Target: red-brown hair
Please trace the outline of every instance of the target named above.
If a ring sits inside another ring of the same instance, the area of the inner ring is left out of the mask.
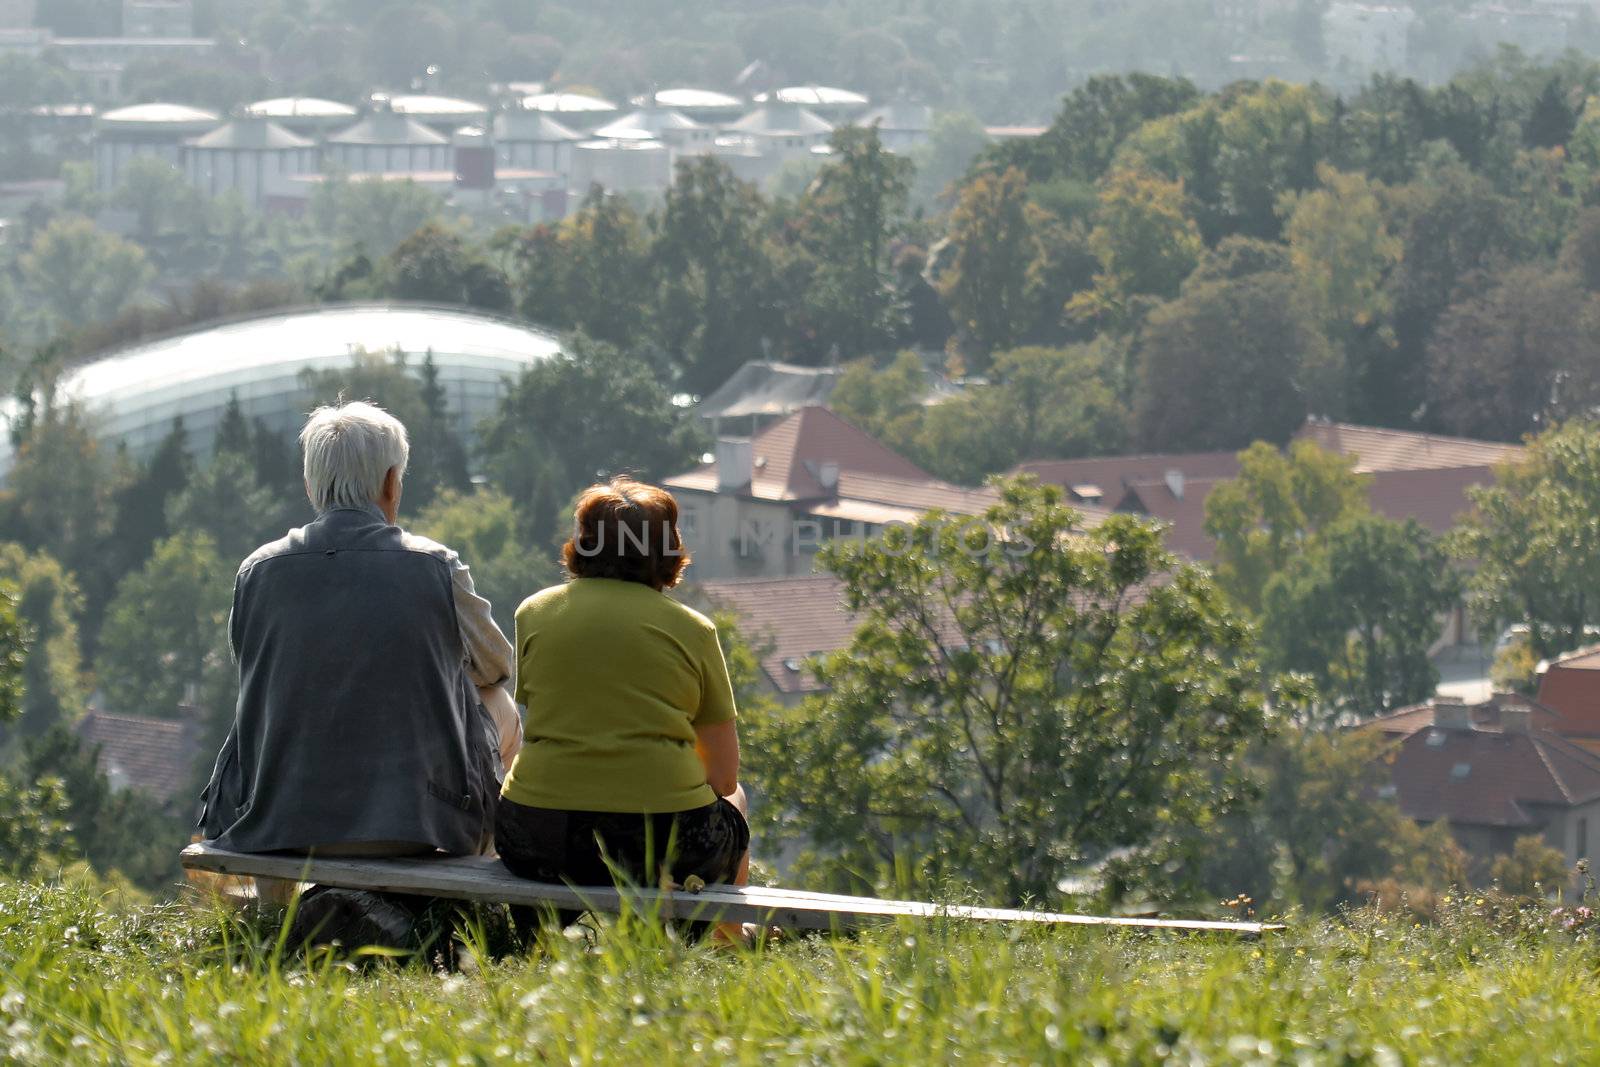
[[[635,581],[660,590],[676,586],[689,560],[678,529],[678,506],[672,495],[664,489],[621,476],[605,484],[594,484],[579,497],[575,509],[573,534],[561,549],[566,571],[575,578],[596,577]]]

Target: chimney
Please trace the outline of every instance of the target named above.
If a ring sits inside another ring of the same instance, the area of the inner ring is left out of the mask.
[[[819,482],[824,489],[831,493],[837,490],[840,471],[840,463],[833,461],[825,461],[819,464],[817,476]]]
[[[722,493],[738,493],[748,490],[753,477],[753,442],[751,438],[723,437],[717,440],[715,448],[715,459],[717,466],[717,492]]]
[[[1182,500],[1184,496],[1185,484],[1185,477],[1182,471],[1177,469],[1170,469],[1164,474],[1165,482],[1175,499]]]
[[[1527,706],[1501,706],[1499,714],[1499,719],[1502,733],[1526,734],[1530,732],[1532,711]]]
[[[1434,726],[1443,729],[1452,729],[1469,730],[1474,727],[1470,709],[1465,703],[1457,700],[1436,698],[1432,703],[1434,715]]]

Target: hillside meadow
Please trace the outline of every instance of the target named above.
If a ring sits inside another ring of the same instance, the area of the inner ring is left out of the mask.
[[[1600,952],[1590,940],[1587,914],[1467,898],[1446,902],[1433,923],[1365,909],[1335,921],[1291,922],[1291,930],[1256,943],[1198,937],[923,924],[889,927],[852,938],[801,939],[756,951],[684,946],[643,921],[625,919],[588,938],[553,937],[527,954],[494,962],[467,954],[448,972],[416,959],[365,965],[280,955],[272,919],[247,920],[193,903],[115,907],[83,887],[0,883],[0,1063],[188,1063],[192,1062],[433,1064],[538,1063],[1010,1063],[1101,1062],[1416,1064],[1593,1062],[1600,1053]]]

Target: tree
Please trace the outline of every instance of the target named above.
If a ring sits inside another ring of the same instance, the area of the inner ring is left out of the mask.
[[[1317,403],[1336,390],[1342,375],[1339,359],[1302,305],[1292,277],[1276,274],[1255,274],[1231,281],[1199,285],[1151,312],[1139,337],[1134,406],[1139,444],[1156,452],[1236,448],[1258,439],[1278,443],[1286,441]]]
[[[1355,473],[1353,458],[1323,450],[1311,442],[1295,441],[1285,453],[1262,441],[1241,452],[1239,477],[1217,484],[1205,499],[1205,533],[1216,541],[1214,568],[1219,585],[1242,607],[1253,613],[1261,610],[1264,588],[1322,530],[1342,520],[1358,517],[1369,510],[1366,498],[1368,479]]]
[[[1508,441],[1591,411],[1600,397],[1600,374],[1592,359],[1591,340],[1600,328],[1600,300],[1583,288],[1576,275],[1534,263],[1511,268],[1492,289],[1454,305],[1440,318],[1428,347],[1429,421],[1453,434]]]
[[[1198,228],[1185,211],[1183,186],[1146,173],[1117,169],[1102,183],[1095,225],[1090,235],[1090,246],[1102,266],[1092,290],[1074,299],[1068,309],[1081,317],[1098,317],[1114,323],[1127,321],[1129,301],[1135,296],[1173,297],[1199,260],[1203,246]]]
[[[1428,175],[1427,180],[1394,192],[1394,232],[1402,238],[1403,252],[1386,283],[1395,343],[1364,359],[1358,371],[1360,403],[1355,415],[1385,425],[1407,425],[1427,401],[1427,347],[1440,316],[1455,302],[1488,287],[1482,279],[1493,278],[1516,253],[1521,241],[1512,224],[1513,211],[1510,200],[1497,194],[1486,180],[1456,163]]]
[[[899,862],[920,885],[949,876],[1011,901],[1053,897],[1062,876],[1083,860],[1144,839],[1163,811],[1186,819],[1222,801],[1209,778],[1264,728],[1264,713],[1249,631],[1207,576],[1165,553],[1156,527],[1122,514],[1087,532],[1057,490],[1024,479],[1001,484],[1002,500],[982,516],[957,523],[935,513],[866,542],[840,542],[823,550],[823,563],[844,581],[847,605],[863,620],[849,648],[824,658],[816,669],[827,690],[763,742],[785,756],[769,773],[768,789],[791,811],[804,811],[812,862],[839,880],[886,881]]]
[[[331,238],[343,248],[362,251],[369,257],[385,256],[419,228],[442,215],[445,204],[439,195],[410,181],[353,180],[346,176],[336,175],[316,187],[310,200],[308,214],[316,233]]]
[[[147,249],[152,246],[168,221],[197,213],[200,209],[199,196],[177,168],[165,159],[151,155],[139,155],[129,161],[112,196],[113,204],[135,214],[136,240]]]
[[[1533,438],[1521,460],[1497,468],[1493,485],[1468,489],[1474,507],[1463,517],[1449,544],[1452,554],[1471,567],[1467,584],[1470,605],[1476,618],[1497,627],[1508,622],[1526,622],[1529,627],[1528,643],[1539,658],[1546,658],[1585,644],[1585,625],[1600,622],[1600,532],[1592,519],[1600,510],[1600,427],[1576,420]]]
[[[1552,77],[1545,85],[1522,127],[1523,144],[1530,148],[1551,148],[1564,147],[1573,134],[1579,116],[1569,103],[1558,79]]]
[[[1389,743],[1379,732],[1325,731],[1288,727],[1271,732],[1250,747],[1238,787],[1242,797],[1231,812],[1167,826],[1149,847],[1114,861],[1107,872],[1111,897],[1190,901],[1247,896],[1263,914],[1282,913],[1295,906],[1314,913],[1357,900],[1364,885],[1392,878],[1408,889],[1447,889],[1466,884],[1465,861],[1442,822],[1429,832],[1421,829],[1379,792],[1389,781],[1384,749]]]
[[[799,205],[802,240],[813,261],[811,283],[805,294],[806,309],[824,346],[833,346],[849,358],[884,351],[899,331],[898,313],[893,301],[892,268],[888,250],[906,211],[912,164],[884,148],[875,129],[846,126],[836,129],[830,141],[831,157],[804,194]]]
[[[1044,210],[1028,202],[1026,182],[1021,171],[1013,168],[998,174],[980,174],[963,188],[949,224],[948,262],[940,279],[940,289],[961,331],[963,353],[968,357],[968,370],[986,372],[992,353],[1014,346],[1037,317],[1030,305],[1034,294],[1029,271],[1041,254],[1037,233],[1046,223]]]
[[[1321,707],[1331,715],[1372,716],[1424,700],[1434,692],[1439,676],[1427,653],[1442,631],[1441,619],[1459,597],[1460,581],[1443,549],[1413,520],[1403,524],[1377,516],[1357,514],[1340,520],[1320,531],[1309,545],[1266,583],[1262,600],[1263,659],[1275,670],[1304,672],[1317,683]]]
[[[525,598],[560,579],[555,555],[548,543],[539,543],[527,537],[528,524],[521,518],[511,498],[495,490],[481,488],[469,494],[447,490],[415,518],[414,531],[456,550],[472,572],[475,590],[492,604],[495,617],[505,634],[513,634],[515,612]]]
[[[595,339],[626,347],[643,338],[650,299],[649,247],[644,222],[626,199],[595,186],[588,193],[578,211],[561,225],[561,251],[566,260],[559,276],[563,280],[562,296],[569,304],[565,322]]]
[[[399,299],[448,304],[458,304],[494,311],[508,311],[513,303],[508,282],[496,264],[459,232],[435,222],[428,222],[403,240],[388,257],[385,266],[391,293]]]
[[[1544,899],[1566,888],[1571,879],[1564,852],[1548,844],[1540,835],[1533,834],[1518,837],[1511,852],[1497,856],[1491,867],[1491,879],[1504,891],[1515,895]]]
[[[69,571],[90,585],[105,576],[107,535],[111,532],[109,502],[115,486],[113,465],[97,443],[77,405],[48,402],[33,417],[20,442],[4,494],[0,498],[0,522],[6,538],[36,550],[48,550]]]
[[[55,329],[111,318],[144,288],[154,273],[141,248],[97,228],[87,218],[59,218],[43,230],[17,262],[24,291],[46,317],[46,324]]]
[[[1381,197],[1383,187],[1357,174],[1343,174],[1326,165],[1317,168],[1321,187],[1300,194],[1287,194],[1279,206],[1286,217],[1285,234],[1295,275],[1309,307],[1330,339],[1348,351],[1359,332],[1376,324],[1389,312],[1388,295],[1382,284],[1388,272],[1399,259],[1404,245],[1388,232]],[[1318,413],[1337,416],[1344,414],[1344,404]],[[1328,399],[1337,403],[1339,394]]]
[[[490,482],[516,502],[529,529],[528,544],[546,544],[558,527],[558,514],[581,488],[618,473],[631,472],[648,479],[683,470],[702,454],[706,444],[692,414],[674,404],[668,388],[644,361],[609,345],[575,334],[564,346],[561,354],[527,368],[496,410],[480,427],[482,453]]]
[[[67,805],[59,779],[48,777],[37,780],[30,776],[13,777],[0,769],[0,876],[19,879],[29,877],[42,862],[71,855],[72,846],[66,821]],[[27,639],[24,627],[17,617],[15,599],[10,589],[0,588],[0,729],[6,728],[24,714],[24,670]]]
[[[85,605],[75,580],[55,559],[43,552],[31,553],[20,544],[0,544],[0,580],[13,590],[15,614],[26,647],[21,676],[22,686],[21,715],[17,726],[24,735],[37,736],[56,726],[74,722],[83,709],[86,696],[78,624]]]
[[[189,485],[194,473],[194,463],[189,453],[186,428],[181,417],[174,420],[172,427],[145,464],[109,493],[109,508],[112,514],[111,535],[106,542],[106,574],[95,572],[94,602],[97,609],[103,607],[114,581],[139,567],[148,557],[153,544],[171,533],[167,517],[169,502]]]
[[[1008,470],[1027,459],[1065,458],[1114,452],[1126,439],[1127,417],[1112,388],[1118,368],[1106,344],[1090,344],[1059,348],[1025,347],[998,354],[994,362],[991,384],[971,386],[960,395],[922,410],[921,426],[909,450],[911,457],[935,474],[966,484],[978,484],[988,475]]]
[[[101,875],[122,874],[136,884],[150,889],[169,888],[179,873],[178,851],[187,839],[189,827],[162,812],[155,801],[135,790],[116,788],[99,769],[96,752],[89,749],[68,729],[58,724],[42,736],[25,742],[22,766],[25,778],[38,782],[59,783],[60,814],[71,835],[70,845]]]
[[[1068,94],[1051,126],[1038,138],[1003,142],[991,149],[985,162],[998,170],[1019,166],[1035,183],[1062,176],[1095,183],[1108,171],[1113,157],[1126,139],[1150,121],[1188,109],[1201,95],[1189,80],[1135,73],[1128,75],[1095,76]]]
[[[693,392],[709,392],[762,350],[762,340],[773,331],[772,273],[760,231],[767,209],[756,188],[737,179],[725,163],[710,155],[678,161],[673,184],[668,188],[650,253],[658,288],[653,332],[683,373],[683,386]]]
[[[176,716],[180,706],[194,703],[216,714],[232,711],[233,669],[227,645],[227,628],[235,564],[223,561],[208,534],[182,532],[157,543],[146,565],[122,579],[107,609],[95,670],[109,706],[124,713],[169,718]]]
[[[168,528],[175,531],[204,534],[210,539],[220,558],[226,561],[241,561],[260,545],[282,533],[274,527],[282,506],[276,495],[258,482],[254,469],[246,455],[231,450],[217,451],[210,463],[195,474],[185,489],[172,497],[167,506]]]

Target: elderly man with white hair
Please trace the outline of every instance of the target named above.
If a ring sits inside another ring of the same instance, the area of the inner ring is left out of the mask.
[[[513,651],[456,552],[396,525],[410,446],[400,421],[372,404],[347,403],[314,411],[301,434],[306,491],[317,513],[315,520],[250,554],[237,572],[229,637],[239,670],[240,690],[236,716],[204,795],[202,835],[220,847],[249,852],[283,851],[335,855],[473,854],[487,848],[503,771],[522,744],[517,708],[503,687],[512,672]]]

